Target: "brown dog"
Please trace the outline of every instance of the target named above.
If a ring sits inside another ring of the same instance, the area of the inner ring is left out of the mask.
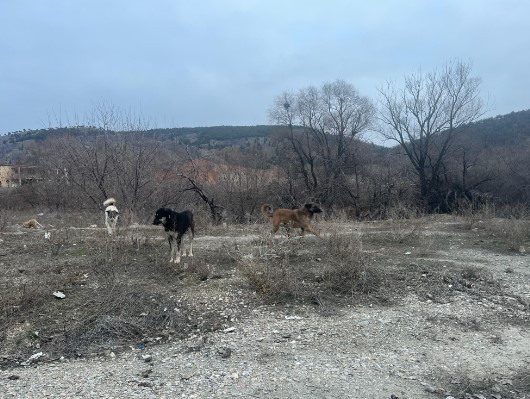
[[[301,228],[303,234],[307,231],[320,238],[320,233],[311,227],[310,222],[315,213],[321,213],[322,211],[318,206],[311,204],[306,204],[302,207],[298,209],[282,209],[282,208],[272,211],[272,206],[268,204],[262,204],[261,209],[264,216],[270,219],[273,225],[273,233],[277,232],[281,224],[284,224],[294,228]]]
[[[22,227],[25,228],[39,228],[44,227],[35,219],[31,219],[22,223]]]

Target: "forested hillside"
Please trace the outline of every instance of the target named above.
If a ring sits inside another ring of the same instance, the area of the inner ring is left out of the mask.
[[[418,189],[416,175],[402,147],[380,147],[354,138],[345,147],[348,157],[333,181],[329,177],[337,160],[325,157],[317,141],[312,141],[303,127],[273,126],[230,126],[119,131],[90,127],[55,128],[10,133],[4,136],[0,148],[0,157],[4,165],[35,165],[44,170],[55,171],[49,179],[2,193],[6,206],[60,208],[83,204],[83,208],[98,208],[102,198],[110,195],[117,196],[122,206],[132,213],[140,213],[156,204],[194,203],[205,208],[213,218],[245,221],[259,217],[258,206],[264,201],[291,207],[309,201],[319,202],[330,213],[343,212],[349,216],[382,217],[393,207],[422,207],[417,198]],[[492,203],[502,205],[530,202],[530,111],[521,111],[482,120],[465,127],[454,142],[437,175],[432,177],[436,184],[429,207],[431,211],[448,212],[471,204]],[[327,139],[333,148],[335,137],[329,135]]]

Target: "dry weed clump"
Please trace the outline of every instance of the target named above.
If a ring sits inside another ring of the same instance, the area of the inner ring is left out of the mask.
[[[276,240],[270,237],[259,239],[254,242],[250,253],[243,253],[240,247],[235,255],[239,269],[253,290],[259,295],[264,298],[274,300],[281,300],[300,296],[299,277],[298,279],[299,265],[290,261],[291,256],[296,253],[296,242],[292,240],[285,241],[281,240]]]
[[[466,229],[482,231],[493,237],[502,239],[507,245],[510,250],[518,251],[524,253],[528,251],[530,244],[530,213],[528,208],[522,205],[516,206],[508,206],[497,209],[490,205],[486,205],[476,208],[470,206],[462,209],[460,213],[464,220],[464,226]]]
[[[262,297],[269,300],[308,299],[323,298],[351,296],[360,295],[373,292],[377,290],[381,281],[380,274],[376,268],[369,265],[363,250],[361,238],[354,233],[333,233],[321,240],[311,237],[301,237],[286,239],[261,239],[256,241],[249,252],[245,253],[240,252],[237,261],[238,267],[250,286],[254,290]]]
[[[424,229],[425,223],[420,219],[400,219],[396,220],[392,220],[387,222],[389,226],[389,232],[388,236],[393,243],[406,244],[410,244],[416,242],[422,235]]]
[[[388,218],[384,221],[384,225],[386,228],[385,234],[379,234],[379,240],[388,241],[395,244],[414,244],[423,237],[427,221],[423,214],[418,209],[403,207],[390,208],[387,214]]]
[[[510,219],[492,219],[485,221],[483,228],[492,236],[502,238],[507,244],[509,249],[523,253],[529,252],[530,242],[530,220],[524,219],[508,218]]]
[[[494,219],[496,210],[494,206],[488,203],[484,204],[479,204],[475,202],[467,200],[462,200],[459,204],[455,213],[456,216],[461,217],[464,223],[463,225],[464,229],[469,230],[476,228],[486,220]]]
[[[379,272],[373,267],[368,267],[366,257],[363,251],[362,239],[359,235],[351,234],[339,234],[335,233],[326,239],[326,259],[322,264],[321,276],[326,288],[331,292],[336,292],[353,296],[358,293],[363,294],[373,292],[377,290],[381,282],[381,278]]]

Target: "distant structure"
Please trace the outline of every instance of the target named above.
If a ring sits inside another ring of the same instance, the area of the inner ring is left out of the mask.
[[[25,165],[4,165],[0,165],[0,188],[12,188],[27,184],[31,184],[37,182],[49,179],[51,174],[58,174],[61,172],[57,169],[51,170],[39,166]]]

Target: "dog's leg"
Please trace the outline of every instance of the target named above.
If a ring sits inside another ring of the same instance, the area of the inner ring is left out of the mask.
[[[184,238],[181,243],[181,250],[180,252],[182,257],[186,257],[185,240]],[[185,235],[188,233],[184,233],[183,236],[185,239]]]
[[[190,235],[189,247],[189,251],[188,255],[189,257],[193,257],[193,243],[194,235],[192,232]]]
[[[170,248],[170,263],[174,262],[173,261],[174,250],[173,247],[173,237],[170,235],[168,235],[168,240]]]
[[[180,234],[178,234],[176,240],[177,244],[176,249],[177,250],[176,255],[174,262],[177,264],[179,264],[181,260],[182,241],[182,235]]]
[[[279,230],[280,226],[280,222],[278,221],[274,221],[273,224],[273,229],[272,233],[273,235]]]
[[[319,232],[311,227],[311,226],[307,225],[305,229],[319,238],[322,239],[322,237],[321,237]]]
[[[118,219],[118,216],[117,216],[113,219],[112,224],[112,228],[114,234],[116,232],[116,228]]]
[[[105,212],[105,226],[106,224],[108,234],[110,235],[112,234],[112,230],[110,224],[109,218],[107,212]]]

